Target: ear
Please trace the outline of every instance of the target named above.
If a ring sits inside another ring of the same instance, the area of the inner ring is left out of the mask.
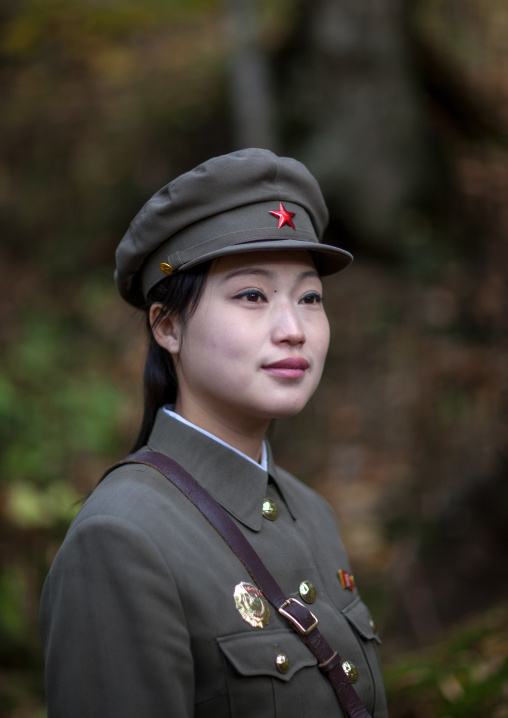
[[[150,324],[154,338],[158,344],[174,356],[178,355],[181,347],[181,325],[178,317],[166,317],[156,322],[163,305],[155,303],[150,307],[149,316]]]

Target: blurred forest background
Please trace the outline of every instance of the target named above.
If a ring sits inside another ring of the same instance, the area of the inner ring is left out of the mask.
[[[320,392],[302,415],[275,427],[272,441],[280,463],[322,492],[336,510],[361,591],[378,621],[392,718],[508,717],[508,444],[508,240],[508,4],[503,0],[103,0],[4,0],[0,9],[0,224],[1,363],[0,370],[0,715],[10,718],[42,718],[45,714],[37,615],[41,585],[82,493],[92,488],[106,466],[129,451],[141,415],[142,320],[118,298],[112,280],[114,249],[135,213],[158,187],[209,157],[246,146],[263,146],[304,161],[320,180],[332,217],[327,239],[354,252],[357,260],[347,271],[326,283],[325,296],[334,338]]]

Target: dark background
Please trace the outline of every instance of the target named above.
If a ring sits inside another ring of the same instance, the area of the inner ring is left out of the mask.
[[[142,319],[118,298],[112,280],[114,249],[135,213],[158,187],[211,156],[247,146],[261,146],[303,160],[319,179],[332,215],[327,239],[354,252],[357,261],[345,272],[325,282],[325,300],[334,335],[322,386],[303,415],[274,427],[272,440],[279,462],[325,495],[335,508],[360,588],[379,624],[392,718],[508,717],[507,517],[508,309],[508,7],[505,0],[237,0],[5,0],[0,10],[0,347],[0,715],[10,718],[41,718],[45,715],[37,615],[41,584],[72,516],[76,499],[95,484],[105,467],[129,451],[141,415]]]

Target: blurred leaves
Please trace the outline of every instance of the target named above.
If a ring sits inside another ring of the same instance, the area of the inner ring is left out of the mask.
[[[408,656],[388,666],[385,671],[391,718],[445,718],[449,717],[474,718],[485,716],[492,718],[503,718],[508,715],[508,612],[505,606],[501,606],[474,620],[456,628],[445,641],[412,657]]]
[[[128,224],[132,195],[176,172],[170,164],[171,148],[178,154],[179,142],[177,135],[183,124],[200,132],[220,94],[221,74],[217,71],[224,59],[224,44],[216,42],[222,33],[216,2],[161,2],[154,0],[144,3],[43,2],[27,0],[5,17],[0,38],[0,51],[3,61],[0,76],[4,90],[1,102],[0,125],[5,147],[0,163],[0,184],[2,191],[1,234],[44,265],[46,273],[73,272],[93,255],[101,255],[106,241],[108,261],[117,242],[108,236],[121,217]]]
[[[87,285],[62,298],[42,293],[30,307],[16,310],[16,321],[11,323],[4,337],[3,360],[0,369],[0,606],[0,662],[9,669],[0,679],[0,714],[16,716],[19,705],[31,716],[43,715],[42,659],[37,628],[38,603],[43,581],[53,557],[78,506],[78,502],[93,486],[112,459],[125,451],[124,431],[134,420],[132,407],[125,389],[124,367],[134,362],[128,350],[111,370],[111,353],[122,353],[121,333],[131,316],[114,307],[109,308],[114,291],[110,276],[98,274]]]
[[[46,311],[34,309],[21,318],[18,339],[8,347],[1,381],[4,389],[0,406],[0,441],[2,448],[0,468],[7,481],[18,484],[23,480],[43,485],[61,477],[66,478],[66,468],[63,458],[83,452],[100,454],[113,450],[118,443],[115,420],[122,406],[122,396],[119,390],[92,365],[83,365],[82,361],[87,350],[90,351],[89,338],[73,321],[63,317],[58,321]]]
[[[22,529],[35,528],[46,528],[63,523],[69,524],[77,510],[76,501],[76,493],[70,490],[68,483],[58,483],[53,481],[47,490],[43,491],[29,483],[19,482],[9,488],[5,500],[6,504],[4,510],[7,517],[14,523]]]

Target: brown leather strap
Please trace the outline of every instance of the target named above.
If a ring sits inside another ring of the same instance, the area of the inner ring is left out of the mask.
[[[159,452],[145,451],[133,454],[109,469],[107,474],[117,466],[132,463],[140,463],[147,464],[160,472],[172,483],[183,492],[222,537],[241,562],[269,602],[289,621],[291,626],[317,658],[319,668],[330,680],[347,718],[372,718],[357,695],[342,668],[342,660],[338,652],[333,650],[317,628],[318,620],[301,602],[294,598],[287,599],[275,580],[248,541],[226,511],[222,507],[185,469],[172,459]]]

